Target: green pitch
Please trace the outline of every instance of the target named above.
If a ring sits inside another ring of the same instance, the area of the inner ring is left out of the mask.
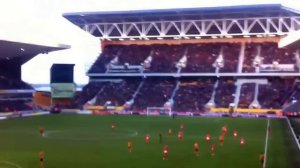
[[[216,168],[260,168],[258,156],[260,152],[264,152],[266,139],[267,119],[218,118],[200,118],[178,117],[174,119],[167,117],[123,116],[96,116],[74,115],[51,115],[19,119],[0,121],[0,168],[39,168],[39,157],[38,153],[41,148],[45,151],[45,168],[158,168],[162,167],[177,168],[191,168],[195,167]],[[294,152],[292,158],[289,150],[293,148],[294,143],[286,124],[285,120],[275,120],[270,120],[270,125],[272,129],[268,142],[267,163],[267,167],[274,168],[279,168],[300,167],[293,157],[299,157],[299,152]],[[212,139],[216,146],[216,155],[211,157],[210,146],[205,140],[205,136],[207,132],[211,133]],[[220,146],[218,140],[223,125],[227,125],[229,132],[225,137],[224,145]],[[232,132],[235,128],[238,131],[239,137],[244,137],[247,142],[242,148],[238,140],[234,139]],[[169,146],[169,160],[162,160],[162,148],[165,144]],[[179,142],[177,135],[181,123],[185,125],[183,140]],[[200,147],[200,157],[195,156],[193,149],[194,142],[198,142]],[[127,143],[129,140],[133,141],[133,149],[131,153],[128,152]],[[45,135],[43,138],[39,133],[39,126],[45,127]],[[150,136],[150,144],[145,144],[145,135],[147,132]],[[172,129],[174,135],[168,136],[168,129]],[[114,131],[110,128],[113,122],[117,127]],[[159,133],[162,133],[162,143],[159,142]]]

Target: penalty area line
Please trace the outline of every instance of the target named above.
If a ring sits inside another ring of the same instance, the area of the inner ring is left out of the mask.
[[[268,117],[267,124],[266,133],[265,144],[264,155],[265,157],[263,165],[263,168],[266,168],[267,158],[268,146],[269,132],[270,124],[270,120]]]

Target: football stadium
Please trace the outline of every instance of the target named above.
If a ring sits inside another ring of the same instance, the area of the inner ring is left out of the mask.
[[[91,46],[99,49],[93,60],[87,52],[75,51],[90,64],[83,74],[89,81],[83,85],[78,83],[75,70],[78,66],[74,63],[53,62],[48,68],[49,82],[42,85],[34,84],[23,77],[25,65],[40,55],[45,58],[57,53],[75,49],[76,45],[65,43],[47,44],[36,40],[32,42],[6,38],[0,30],[0,168],[92,168],[96,167],[115,168],[191,168],[195,167],[216,168],[300,168],[300,20],[300,8],[288,6],[280,3],[267,3],[263,4],[199,6],[139,9],[78,11],[66,12],[59,16],[84,36],[90,36],[98,40]],[[25,33],[33,39],[37,31],[33,30]],[[41,70],[35,66],[29,66],[37,72]],[[44,78],[32,73],[29,77]],[[84,41],[85,37],[77,35],[77,39]],[[63,39],[65,34],[56,34]],[[48,34],[42,38],[55,36]],[[41,67],[46,65],[38,61]],[[23,28],[32,23],[28,22]]]

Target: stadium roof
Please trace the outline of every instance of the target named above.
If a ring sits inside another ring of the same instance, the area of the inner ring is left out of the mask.
[[[284,47],[286,48],[297,49],[295,50],[300,49],[300,30],[296,31],[294,31],[290,33],[285,37],[280,40],[278,44],[280,48],[284,48]]]
[[[95,23],[108,23],[131,22],[156,21],[184,20],[209,19],[234,18],[242,18],[261,17],[296,16],[300,16],[300,11],[298,10],[286,7],[280,4],[262,4],[258,5],[248,5],[236,6],[214,7],[185,8],[169,9],[142,10],[122,11],[116,11],[94,12],[86,12],[66,13],[62,15],[73,23],[79,26]]]
[[[24,56],[29,57],[33,57],[41,53],[46,53],[54,51],[66,49],[70,48],[70,46],[66,45],[49,46],[45,46],[41,45],[33,44],[18,42],[4,40],[0,40],[0,59],[8,59],[16,57],[20,57]]]

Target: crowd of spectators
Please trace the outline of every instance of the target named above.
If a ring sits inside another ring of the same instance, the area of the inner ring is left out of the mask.
[[[102,52],[92,66],[89,70],[88,72],[91,73],[102,73],[106,72],[107,67],[111,60],[118,56],[119,55],[121,51],[119,46],[106,46],[103,50]]]
[[[75,95],[72,101],[72,107],[79,108],[80,108],[87,102],[96,96],[99,91],[107,84],[109,83],[107,82],[100,82],[92,81],[87,84],[87,85],[83,87],[81,92],[75,94]]]
[[[180,82],[179,89],[178,89],[174,98],[174,111],[178,111],[183,112],[185,111],[194,112],[204,111],[206,103],[209,101],[212,95],[214,83],[215,83],[215,80],[211,79],[182,79]]]
[[[244,57],[243,68],[242,72],[250,73],[251,72],[255,72],[255,66],[252,66],[255,64],[253,64],[255,57],[259,55],[260,54],[259,52],[258,45],[254,43],[250,43],[246,44],[245,52],[244,53]]]
[[[153,45],[153,60],[151,64],[151,67],[149,72],[175,72],[177,71],[176,66],[176,64],[179,60],[183,56],[186,49],[186,46],[184,45]]]
[[[12,78],[7,77],[2,75],[0,75],[0,90],[11,89],[32,89],[32,87],[28,84],[20,80],[19,80]]]
[[[109,45],[105,47],[102,53],[88,72],[93,73],[101,73],[105,72],[113,60],[115,65],[143,65],[144,61],[149,57],[151,57],[151,62],[148,62],[150,66],[145,68],[145,72],[163,72],[172,73],[177,72],[176,64],[185,54],[187,58],[186,66],[182,68],[181,72],[216,73],[216,60],[221,56],[223,65],[220,67],[219,72],[237,72],[240,54],[242,47],[242,43],[204,43],[202,44],[190,44],[172,45],[164,44],[142,45]],[[267,42],[265,43],[246,43],[244,55],[244,60],[242,64],[243,68],[242,72],[255,72],[255,59],[257,55],[261,58],[261,64],[295,64],[295,54],[291,51],[287,49],[279,49],[276,43]]]
[[[138,93],[135,99],[134,98],[133,110],[144,110],[148,107],[163,107],[166,102],[170,99],[176,85],[176,80],[171,78],[146,78],[141,89]]]
[[[218,81],[218,85],[215,91],[216,92],[215,97],[216,108],[217,107],[224,108],[228,108],[230,104],[234,102],[234,97],[236,89],[235,82],[233,79],[229,79],[223,78],[225,79],[219,79]]]
[[[271,64],[275,61],[279,63],[280,64],[294,64],[295,62],[295,57],[293,52],[287,49],[279,48],[277,43],[272,43],[264,42],[266,43],[261,43],[256,45],[261,45],[261,57],[265,58],[263,60],[264,64]]]
[[[0,100],[0,112],[9,112],[26,111],[32,110],[34,109],[33,105],[34,106],[33,100],[24,100],[20,99],[18,100]]]
[[[241,90],[239,100],[238,108],[239,107],[240,108],[249,108],[250,104],[253,102],[255,94],[255,85],[257,84],[253,83],[244,83],[243,85],[242,83]]]
[[[276,43],[267,42],[265,43],[248,43],[246,44],[245,55],[243,65],[243,72],[255,72],[255,67],[259,67],[261,63],[262,64],[276,65],[279,64],[290,64],[295,65],[296,60],[294,52],[288,49],[278,48],[278,44]]]
[[[269,78],[269,81],[267,85],[259,85],[259,89],[258,100],[262,108],[275,109],[280,109],[283,103],[283,98],[287,97],[285,95],[292,89],[294,81],[294,79],[289,79],[273,78]]]
[[[211,72],[211,73],[215,72],[215,67],[213,67],[213,64],[217,58],[220,53],[221,47],[222,46],[218,43],[211,43],[207,44],[191,44],[186,47],[188,47],[187,60],[187,64],[186,68],[184,68],[182,72]]]
[[[33,97],[32,93],[20,93],[16,90],[32,90],[33,88],[28,84],[18,79],[14,78],[8,76],[0,75],[0,92],[1,90],[0,97],[0,112],[8,112],[21,111],[32,110],[33,108],[33,102],[32,97]]]
[[[130,65],[141,65],[144,61],[150,54],[152,49],[149,45],[126,45],[128,46],[124,46],[120,47],[121,52],[120,52],[118,60],[118,65],[123,65],[126,63],[128,63]]]
[[[127,80],[117,81],[112,81],[108,83],[106,83],[102,89],[98,92],[97,97],[95,104],[95,105],[99,105],[103,106],[107,105],[108,106],[123,106],[125,102],[131,99],[134,93],[137,89],[140,83],[141,83],[141,79],[125,79]]]
[[[173,107],[173,111],[204,111],[205,104],[214,99],[216,107],[223,107],[228,108],[231,102],[233,104],[236,91],[235,78],[201,78],[197,77],[191,78],[157,77],[149,77],[144,79],[138,78],[115,79],[110,81],[92,81],[84,87],[82,92],[76,94],[73,100],[73,105],[78,107],[95,98],[92,104],[104,106],[108,104],[114,106],[122,106],[127,101],[134,99],[131,110],[144,110],[148,107],[163,107],[168,100],[173,98],[174,102]],[[226,43],[221,43],[184,44],[178,45],[161,44],[145,45],[107,45],[102,52],[89,71],[89,73],[106,73],[110,65],[137,65],[144,66],[144,73],[176,73],[180,67],[182,73],[215,73],[218,68],[220,73],[232,73],[237,72],[242,47],[242,43]],[[255,63],[270,64],[295,64],[296,60],[294,53],[287,49],[279,49],[276,43],[267,42],[265,43],[245,43],[244,59],[242,63],[242,72],[246,73],[255,72]],[[292,89],[294,79],[268,78],[269,82],[267,85],[259,85],[259,89],[258,100],[262,108],[281,108],[283,100]],[[238,107],[244,108],[248,108],[254,98],[255,83],[242,84]],[[7,111],[25,109],[30,107],[30,101],[19,99],[11,99],[7,98],[0,101],[0,111]],[[19,80],[15,80],[4,75],[0,75],[0,90],[13,89],[33,89],[29,85]],[[293,92],[292,96],[296,99],[300,99],[300,93],[299,88]],[[182,66],[177,66],[180,60],[184,60]],[[180,82],[177,90],[175,89],[178,80]],[[221,60],[220,64],[216,65],[216,60]],[[214,86],[217,81],[219,83],[214,90]],[[261,62],[255,60],[259,57]],[[142,82],[140,90],[137,89]],[[147,59],[147,66],[144,65]],[[212,98],[213,93],[216,97]],[[133,97],[136,92],[136,97]]]
[[[222,53],[224,61],[224,67],[220,69],[221,74],[223,71],[224,73],[228,72],[232,73],[237,72],[238,64],[239,57],[241,48],[241,44],[237,43],[224,43],[226,44],[222,44]]]
[[[149,77],[144,79],[138,78],[134,78],[102,82],[93,82],[83,89],[87,93],[80,95],[86,98],[80,102],[82,103],[92,99],[96,96],[96,100],[93,105],[99,105],[103,106],[107,105],[116,106],[123,106],[128,100],[134,100],[129,110],[138,111],[142,111],[147,109],[147,107],[164,107],[165,103],[169,101],[173,102],[172,110],[180,112],[188,111],[193,112],[201,112],[205,111],[205,106],[210,100],[214,100],[216,108],[228,108],[234,101],[236,91],[235,78],[188,78],[178,79],[171,77]],[[259,84],[258,101],[262,108],[275,109],[281,108],[288,94],[292,90],[294,83],[294,78],[268,78],[268,84]],[[255,93],[255,83],[244,83],[241,87],[238,106],[240,108],[248,108],[251,103],[253,102]],[[296,89],[293,97],[298,98],[300,94]],[[179,82],[177,90],[176,85]],[[214,89],[215,84],[217,87]]]

